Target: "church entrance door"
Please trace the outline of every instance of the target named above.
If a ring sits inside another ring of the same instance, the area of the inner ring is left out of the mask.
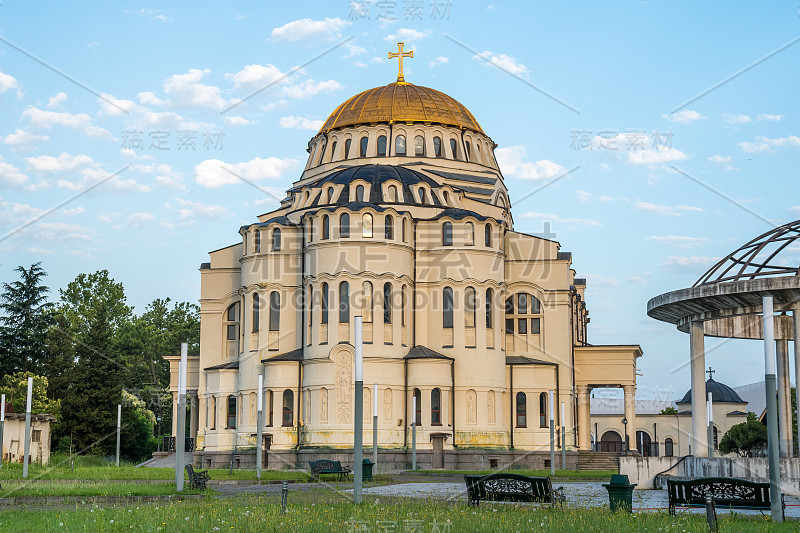
[[[443,453],[444,437],[439,436],[435,437],[432,437],[432,445],[433,451],[432,464],[433,468],[444,468],[444,457]]]
[[[618,453],[623,451],[622,439],[618,433],[614,431],[606,431],[602,436],[600,443],[600,452],[616,452]]]

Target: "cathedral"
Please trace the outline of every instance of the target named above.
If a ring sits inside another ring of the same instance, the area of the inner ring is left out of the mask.
[[[635,429],[636,359],[643,354],[637,345],[590,345],[584,280],[571,268],[572,255],[556,241],[515,231],[507,187],[494,155],[496,145],[463,103],[440,91],[404,81],[401,42],[397,81],[358,93],[336,107],[308,144],[306,166],[277,209],[240,228],[235,244],[210,252],[210,260],[201,265],[201,351],[188,362],[189,433],[197,466],[253,465],[257,431],[264,435],[264,462],[269,468],[304,467],[310,459],[352,457],[354,422],[354,316],[363,319],[365,447],[377,439],[381,460],[401,468],[410,462],[411,433],[414,426],[421,467],[501,467],[516,463],[539,468],[548,466],[552,423],[559,454],[563,441],[573,462],[577,451],[593,449],[589,402],[592,387],[623,388],[625,414]],[[264,427],[256,428],[257,394],[264,397]],[[178,358],[169,356],[176,402]],[[264,390],[258,391],[258,374],[264,374]],[[377,435],[372,430],[373,414],[379,419]]]

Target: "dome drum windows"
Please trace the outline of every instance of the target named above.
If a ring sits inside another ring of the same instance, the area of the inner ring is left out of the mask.
[[[414,139],[414,155],[417,157],[426,157],[425,141],[424,137],[420,135],[416,135]]]
[[[356,186],[355,191],[355,196],[354,201],[357,202],[364,202],[365,200],[365,188],[364,186],[360,184]]]
[[[363,158],[363,157],[367,157],[368,147],[368,136],[364,136],[360,138],[359,145],[359,156]]]
[[[322,240],[328,240],[330,237],[330,220],[328,215],[324,215],[322,218]]]
[[[455,160],[459,160],[458,143],[456,139],[452,138],[450,140],[450,148],[451,158]]]
[[[394,185],[389,185],[387,189],[386,201],[394,203],[398,202],[398,190],[396,186]]]
[[[352,139],[348,138],[347,140],[346,138],[345,144],[344,159],[349,159],[351,156],[351,151]]]
[[[439,158],[443,157],[442,143],[442,139],[438,136],[434,136],[433,140],[434,156],[434,157]]]
[[[442,224],[442,246],[453,246],[453,231],[452,222],[447,221]]]
[[[362,238],[373,238],[373,216],[369,213],[365,213],[362,217]]]
[[[377,139],[377,156],[387,156],[387,139],[385,135],[380,135]]]
[[[348,213],[344,213],[340,215],[339,222],[339,232],[340,238],[350,238],[350,217]]]
[[[395,156],[405,156],[407,152],[406,143],[406,139],[404,135],[398,135],[395,139]]]
[[[385,237],[386,240],[394,240],[394,218],[390,215],[386,215],[384,219],[384,223]]]
[[[541,305],[539,300],[531,294],[519,293],[506,298],[505,308],[506,350],[513,352],[529,352],[536,351],[540,348],[541,314]]]

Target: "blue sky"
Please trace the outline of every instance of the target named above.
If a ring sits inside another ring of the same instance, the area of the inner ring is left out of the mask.
[[[105,268],[126,287],[129,300],[138,310],[157,297],[196,301],[199,296],[199,266],[209,251],[237,241],[237,227],[272,209],[303,168],[307,141],[337,104],[361,90],[395,81],[396,63],[385,58],[401,39],[416,55],[406,62],[406,80],[446,92],[466,105],[499,147],[497,154],[512,198],[516,230],[540,233],[547,221],[581,277],[587,277],[591,343],[641,343],[639,396],[679,397],[688,387],[688,336],[645,316],[646,300],[663,292],[690,285],[716,260],[773,225],[800,218],[797,172],[800,149],[797,96],[800,77],[800,20],[796,1],[758,4],[721,2],[529,3],[446,1],[246,3],[175,2],[164,8],[132,3],[50,3],[44,8],[15,0],[3,0],[0,13],[0,280],[12,280],[14,267],[43,261],[52,288],[62,287],[79,273]],[[707,358],[718,380],[734,385],[757,381],[764,375],[760,344],[736,340],[714,350]],[[222,161],[270,193],[264,193],[218,169]],[[787,261],[800,262],[800,248],[787,251]],[[231,108],[258,89],[271,87]]]

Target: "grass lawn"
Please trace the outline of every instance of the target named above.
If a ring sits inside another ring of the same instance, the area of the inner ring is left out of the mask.
[[[342,496],[321,491],[306,493],[290,493],[289,513],[281,515],[277,496],[244,496],[223,500],[214,499],[176,503],[113,507],[100,505],[80,509],[12,510],[0,513],[0,532],[107,531],[185,532],[212,531],[254,532],[259,531],[290,531],[294,533],[365,531],[473,532],[478,531],[504,532],[509,531],[592,532],[647,531],[704,532],[708,529],[703,515],[680,515],[672,518],[665,513],[613,514],[603,509],[578,509],[541,507],[537,505],[483,504],[476,510],[465,505],[430,501],[365,498],[365,503],[359,506],[346,502]],[[746,517],[734,515],[720,517],[720,527],[722,531],[797,531],[797,522],[771,524],[764,517]]]
[[[29,483],[24,481],[4,481],[0,490],[0,498],[15,497],[36,497],[51,496],[55,497],[74,496],[150,496],[176,494],[174,484],[159,484],[89,481],[60,481]],[[186,489],[182,494],[213,494],[213,491],[199,491]]]
[[[534,477],[550,477],[550,469],[542,470],[533,470],[513,469],[511,470],[477,470],[473,471],[453,470],[419,470],[416,472],[434,474],[438,473],[443,474],[456,474],[465,475],[469,474],[480,475],[486,475],[501,472],[511,473]],[[608,470],[596,471],[586,470],[582,471],[568,470],[556,470],[553,479],[573,479],[577,478],[586,479],[610,480],[611,475],[619,473],[615,470]]]

